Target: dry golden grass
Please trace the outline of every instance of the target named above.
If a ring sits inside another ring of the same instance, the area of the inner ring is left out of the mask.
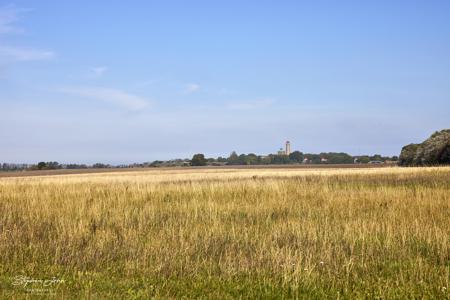
[[[220,169],[129,172],[0,179],[0,286],[3,297],[31,297],[30,287],[39,287],[39,283],[30,283],[27,287],[13,285],[13,279],[20,275],[41,279],[56,277],[65,280],[48,288],[54,297],[81,298],[218,298],[449,298],[450,264],[450,167],[435,168],[406,168],[299,170],[291,169]]]

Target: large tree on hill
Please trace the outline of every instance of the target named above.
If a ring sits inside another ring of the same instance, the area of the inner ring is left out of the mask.
[[[450,129],[444,129],[431,135],[430,137],[420,144],[410,144],[402,148],[399,159],[399,164],[403,166],[414,166],[429,165],[450,164]]]

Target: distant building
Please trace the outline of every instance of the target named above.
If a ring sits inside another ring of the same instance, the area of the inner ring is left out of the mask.
[[[291,151],[291,148],[290,141],[286,141],[285,148],[285,155],[290,155]]]
[[[305,164],[309,163],[309,159],[306,157],[304,158],[302,163]]]
[[[286,141],[285,145],[285,149],[281,148],[279,150],[277,153],[279,155],[290,155],[291,153],[291,146],[289,141]]]
[[[329,160],[326,158],[321,158],[321,162],[326,162]]]

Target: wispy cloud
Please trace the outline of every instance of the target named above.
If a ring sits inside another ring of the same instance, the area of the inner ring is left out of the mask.
[[[24,9],[19,9],[14,6],[11,5],[3,7],[0,7],[0,34],[18,33],[22,33],[24,29],[18,28],[15,24],[19,19],[20,14],[29,10]]]
[[[193,83],[189,83],[191,84],[186,84],[184,87],[184,92],[185,94],[189,94],[199,91],[201,87],[200,86],[199,84]]]
[[[92,78],[93,77],[98,78],[102,76],[108,71],[108,67],[104,66],[99,66],[95,67],[91,67],[90,69]]]
[[[150,101],[142,97],[131,94],[121,90],[109,88],[101,87],[64,87],[57,90],[60,92],[72,95],[88,98],[105,102],[130,110],[134,111],[141,110],[150,105]]]
[[[0,46],[0,60],[6,60],[7,62],[18,61],[25,61],[46,60],[51,59],[55,57],[55,53],[53,51],[39,50],[33,49],[21,48],[10,46]]]
[[[0,47],[0,63],[21,62],[40,60],[47,60],[55,57],[55,53],[53,51],[28,48],[14,46],[7,42],[4,41]],[[20,19],[20,15],[31,10],[27,9],[23,9],[10,5],[8,6],[0,7],[0,36],[21,33],[25,31],[16,25],[17,21]]]
[[[249,110],[265,108],[269,107],[273,105],[274,101],[273,99],[258,99],[260,100],[244,101],[236,101],[228,102],[226,106],[228,109],[235,110]]]

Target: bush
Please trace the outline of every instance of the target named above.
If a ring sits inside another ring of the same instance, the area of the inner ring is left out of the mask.
[[[422,143],[418,144],[410,144],[403,147],[399,159],[399,164],[402,166],[412,166],[431,165],[450,164],[450,129],[446,129],[439,132],[436,132],[429,138]]]

